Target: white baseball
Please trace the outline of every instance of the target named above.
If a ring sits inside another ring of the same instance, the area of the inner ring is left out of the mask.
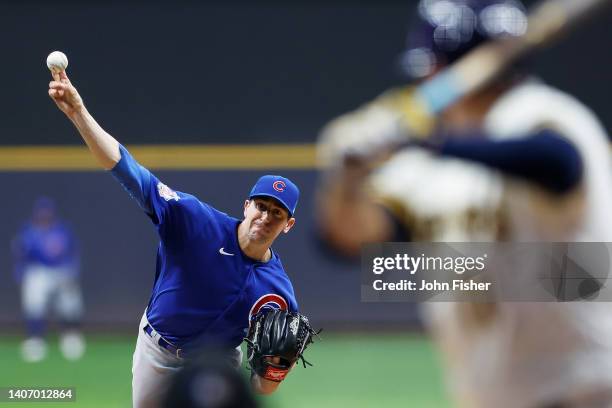
[[[68,60],[66,55],[60,51],[52,51],[48,56],[46,62],[49,69],[53,72],[58,72],[63,71],[67,68],[68,64]]]

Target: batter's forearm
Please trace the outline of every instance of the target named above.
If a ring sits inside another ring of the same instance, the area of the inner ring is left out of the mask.
[[[340,173],[328,175],[328,179],[324,181],[317,195],[317,203],[319,228],[322,235],[332,246],[346,255],[351,256],[358,256],[362,244],[368,242],[384,242],[391,238],[393,229],[388,216],[380,206],[373,202],[372,197],[365,191],[365,173],[346,171]]]
[[[90,114],[84,106],[79,111],[69,116],[70,119],[77,129],[93,155],[104,169],[109,170],[113,168],[118,163],[121,158],[118,141],[103,129]]]

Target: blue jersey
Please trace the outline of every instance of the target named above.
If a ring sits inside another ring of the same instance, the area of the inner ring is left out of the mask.
[[[279,256],[273,251],[271,259],[267,262],[253,260],[242,253],[238,243],[237,230],[240,220],[233,218],[188,194],[174,191],[159,181],[152,173],[135,161],[125,148],[120,145],[121,159],[111,172],[152,220],[157,229],[160,239],[157,255],[156,273],[154,286],[147,310],[147,317],[151,325],[166,339],[178,347],[188,349],[212,343],[234,347],[240,344],[248,328],[250,317],[265,307],[274,307],[297,312],[297,305],[292,285],[284,270]]]
[[[15,274],[16,280],[21,280],[22,276],[27,265],[36,264],[51,268],[61,268],[66,273],[74,275],[78,272],[78,252],[75,239],[69,227],[65,224],[61,222],[56,222],[45,228],[36,225],[28,221],[22,228],[18,235],[13,241],[13,250],[16,262]]]

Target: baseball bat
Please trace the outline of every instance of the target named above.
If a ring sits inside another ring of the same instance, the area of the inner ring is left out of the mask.
[[[565,34],[588,17],[594,14],[602,8],[611,4],[612,0],[543,0],[532,7],[527,18],[527,29],[523,36],[503,38],[485,43],[476,48],[452,65],[444,69],[429,80],[417,87],[415,94],[417,104],[426,114],[435,115],[454,103],[463,96],[476,91],[494,79],[514,62],[528,54],[552,42],[561,35]]]

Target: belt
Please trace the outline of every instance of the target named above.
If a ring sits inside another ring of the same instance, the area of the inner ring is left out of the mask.
[[[161,347],[165,349],[178,358],[183,358],[183,349],[177,347],[163,338],[149,323],[142,330],[148,335]]]

